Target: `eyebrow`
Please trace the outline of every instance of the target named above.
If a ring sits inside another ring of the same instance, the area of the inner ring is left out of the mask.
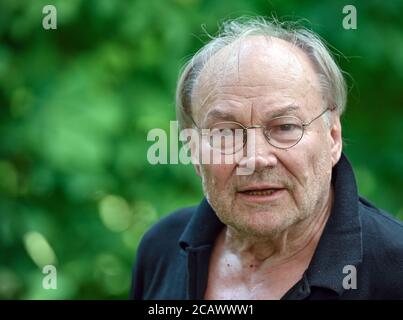
[[[209,110],[205,117],[205,119],[207,123],[212,120],[217,120],[232,121],[236,121],[236,120],[234,116],[231,112],[225,111],[218,109],[213,109]]]
[[[265,113],[265,117],[271,119],[269,118],[273,118],[283,116],[289,113],[296,113],[294,112],[300,110],[300,107],[296,105],[289,105],[278,109],[273,112],[274,111],[269,111]]]

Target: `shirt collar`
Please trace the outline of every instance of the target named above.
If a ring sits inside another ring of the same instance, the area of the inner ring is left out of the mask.
[[[317,247],[311,262],[307,270],[308,285],[328,288],[336,292],[340,295],[343,291],[343,278],[347,275],[343,273],[344,267],[348,265],[356,266],[361,263],[363,254],[361,221],[358,208],[359,198],[354,174],[351,165],[343,153],[341,158],[333,170],[332,175],[332,181],[334,189],[334,200],[332,210]]]
[[[361,223],[358,210],[358,195],[356,183],[352,168],[346,156],[342,154],[340,159],[333,169],[332,174],[332,182],[334,189],[334,200],[332,210],[306,274],[307,280],[310,286],[324,287],[332,290],[339,294],[344,290],[342,285],[344,276],[343,269],[347,264],[357,266],[362,260],[362,240]],[[180,247],[184,250],[196,251],[201,248],[213,245],[218,234],[224,225],[218,218],[205,197],[193,215],[179,240]]]
[[[196,209],[196,211],[193,215],[180,238],[179,243],[183,250],[194,249],[208,245],[213,245],[218,234],[224,225],[218,218],[215,212],[212,208],[205,197],[200,204]]]

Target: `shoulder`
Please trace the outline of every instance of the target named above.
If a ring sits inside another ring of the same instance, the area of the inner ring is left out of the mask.
[[[171,213],[164,217],[147,231],[142,238],[137,250],[132,276],[132,284],[130,294],[130,298],[139,299],[144,299],[148,297],[160,297],[164,296],[164,290],[168,290],[172,281],[175,281],[175,274],[181,274],[180,270],[183,270],[183,258],[181,255],[178,241],[195,211],[196,207],[180,209]],[[177,279],[176,287],[180,287],[180,281],[183,279]]]
[[[368,284],[374,292],[375,296],[393,298],[403,299],[403,223],[383,210],[376,207],[365,199],[360,198],[359,208],[362,224],[363,262],[365,269],[372,275],[368,278]]]
[[[159,253],[160,254],[169,253],[170,249],[177,249],[179,239],[185,229],[197,207],[189,207],[185,208],[179,209],[165,216],[150,228],[144,235],[139,245],[138,252],[144,251],[148,252],[152,252],[154,256]]]
[[[360,197],[359,202],[359,208],[363,231],[363,236],[368,240],[372,240],[376,244],[382,245],[382,247],[388,246],[397,247],[403,249],[403,223],[385,211],[375,206],[363,197]]]
[[[186,227],[197,207],[191,207],[179,209],[163,217],[146,232],[143,238],[145,240],[154,240],[157,238],[165,238],[165,239],[169,236],[170,239],[174,238],[178,241],[180,236]]]

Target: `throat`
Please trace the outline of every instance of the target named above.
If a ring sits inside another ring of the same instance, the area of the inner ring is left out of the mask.
[[[218,238],[223,251],[231,254],[239,259],[239,266],[245,270],[256,270],[262,268],[275,268],[291,261],[310,261],[319,241],[330,214],[330,209],[318,216],[312,217],[314,219],[307,219],[298,223],[279,234],[265,238],[242,234],[230,227],[225,227],[220,234]]]

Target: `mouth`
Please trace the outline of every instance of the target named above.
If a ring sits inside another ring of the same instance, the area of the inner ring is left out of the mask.
[[[238,195],[243,199],[249,201],[258,202],[267,201],[271,201],[276,199],[282,195],[286,189],[285,188],[274,186],[276,187],[268,186],[255,186],[257,187],[250,186],[252,187],[247,187],[239,190]]]
[[[265,196],[270,195],[280,189],[265,189],[263,190],[252,190],[244,191],[241,193],[247,194],[245,195],[260,196]]]

